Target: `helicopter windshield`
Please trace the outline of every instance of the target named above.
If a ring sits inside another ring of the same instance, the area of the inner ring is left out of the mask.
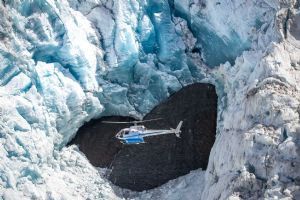
[[[116,135],[116,137],[123,138],[121,137],[125,136],[129,134],[129,130],[123,129],[119,131]]]

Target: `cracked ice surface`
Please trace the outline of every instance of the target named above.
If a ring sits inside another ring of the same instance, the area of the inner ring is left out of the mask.
[[[297,32],[297,20],[299,16],[299,3],[295,1],[271,0],[237,1],[231,0],[207,1],[203,0],[175,1],[159,0],[126,1],[92,0],[80,1],[28,0],[4,1],[0,3],[0,160],[0,194],[3,199],[115,199],[122,198],[75,147],[64,147],[84,122],[97,117],[108,115],[120,115],[140,117],[180,88],[194,82],[210,82],[216,85],[219,98],[218,132],[204,180],[201,171],[192,173],[151,192],[142,192],[140,198],[173,198],[174,194],[183,192],[182,198],[189,197],[190,189],[199,187],[199,192],[191,197],[198,199],[229,199],[285,198],[290,199],[299,197],[299,127],[300,44]],[[173,191],[172,186],[180,189]],[[133,195],[129,198],[139,198]],[[198,181],[193,181],[196,176]]]

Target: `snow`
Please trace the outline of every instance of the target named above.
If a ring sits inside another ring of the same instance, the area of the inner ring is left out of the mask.
[[[300,44],[296,24],[300,12],[294,0],[272,0],[237,1],[231,0],[207,1],[199,0],[179,1],[155,0],[141,1],[129,0],[125,1],[93,0],[82,1],[72,0],[65,1],[39,0],[24,1],[17,0],[0,2],[0,197],[5,199],[121,199],[126,197],[136,199],[285,199],[299,198],[299,156],[300,60]],[[205,172],[198,170],[153,190],[140,193],[121,191],[110,184],[75,146],[65,147],[81,125],[93,118],[110,115],[122,115],[140,118],[174,92],[193,82],[210,82],[216,86],[219,99],[218,108],[217,137],[211,152],[208,168]]]

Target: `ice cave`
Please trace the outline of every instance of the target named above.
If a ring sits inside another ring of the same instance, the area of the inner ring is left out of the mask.
[[[183,120],[183,125],[180,138],[176,138],[174,134],[145,138],[145,143],[134,145],[121,144],[114,136],[120,129],[128,127],[128,124],[100,123],[107,120],[117,122],[129,122],[136,119],[117,116],[103,117],[96,120],[92,120],[80,129],[70,144],[77,144],[79,148],[87,157],[91,164],[96,167],[107,168],[106,177],[114,184],[118,186],[136,191],[140,191],[152,189],[159,186],[168,181],[189,173],[189,172],[200,168],[204,170],[206,169],[211,148],[215,140],[217,109],[217,98],[214,87],[210,84],[196,83],[185,87],[173,94],[166,100],[145,115],[144,119],[160,119],[143,123],[148,129],[162,129],[176,126],[178,121]]]
[[[300,0],[0,0],[0,199],[7,200],[31,199],[46,200],[93,199],[114,200],[122,199],[135,200],[155,199],[172,200],[213,200],[300,199],[300,7]],[[143,144],[124,145],[114,139],[115,133],[125,126],[109,124],[103,125],[103,120],[126,121],[154,118],[163,118],[157,121],[144,123],[147,128],[156,129],[175,128],[178,121],[183,121],[181,138],[170,135],[148,137]]]

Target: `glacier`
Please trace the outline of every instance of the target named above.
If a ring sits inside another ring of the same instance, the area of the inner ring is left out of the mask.
[[[74,137],[78,128],[91,119],[103,116],[117,115],[141,118],[156,105],[181,88],[195,82],[213,83],[216,87],[219,99],[216,141],[212,149],[206,172],[199,170],[154,190],[128,195],[132,199],[173,199],[178,196],[182,199],[300,199],[299,143],[300,135],[300,48],[299,1],[293,0],[139,0],[1,0],[0,5],[0,190],[1,199],[123,199],[126,192],[118,192],[75,146],[65,146]]]

